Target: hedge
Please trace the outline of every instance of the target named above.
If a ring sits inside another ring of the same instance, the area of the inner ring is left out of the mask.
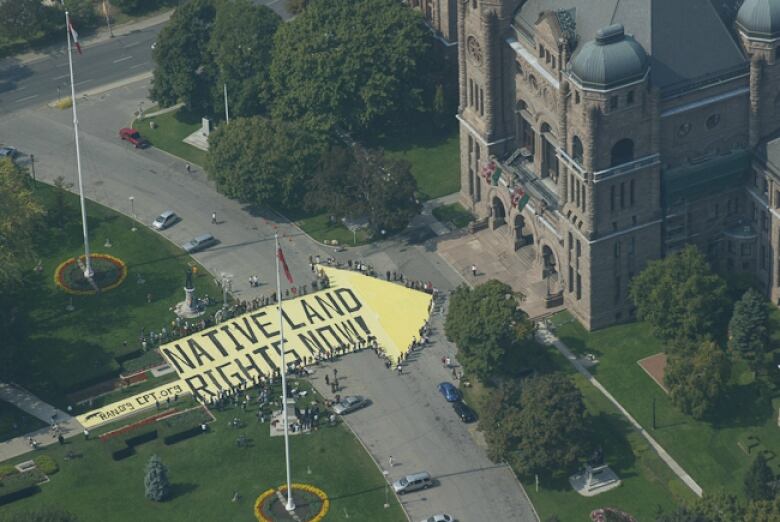
[[[147,352],[138,354],[139,353],[134,353],[134,357],[128,358],[120,361],[118,356],[116,359],[121,365],[123,374],[127,375],[158,366],[165,362],[161,355],[155,350],[148,350]]]
[[[53,475],[59,471],[59,467],[57,463],[51,456],[46,455],[42,455],[33,459],[37,469],[42,473],[46,475]]]
[[[158,431],[165,445],[171,445],[195,436],[203,432],[201,425],[211,421],[211,417],[206,413],[204,409],[199,407],[158,421]]]
[[[18,474],[19,472],[14,466],[7,464],[3,465],[0,465],[0,479],[7,476],[12,475]]]
[[[38,484],[44,478],[40,472],[35,470],[4,477],[0,482],[0,505],[2,505],[29,496],[39,491]]]

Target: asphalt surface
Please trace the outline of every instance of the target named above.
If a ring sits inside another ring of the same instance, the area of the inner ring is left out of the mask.
[[[151,46],[164,24],[160,24],[152,27],[132,32],[84,49],[81,55],[74,52],[73,59],[76,94],[81,92],[143,73],[153,69]],[[0,61],[0,116],[26,108],[41,105],[57,99],[59,93],[60,97],[70,96],[68,61],[65,41],[60,49],[51,48],[43,59],[29,63],[22,63],[12,58]]]

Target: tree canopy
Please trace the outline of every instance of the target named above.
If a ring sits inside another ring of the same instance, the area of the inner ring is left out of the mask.
[[[769,313],[766,300],[753,288],[747,290],[740,300],[735,305],[729,325],[729,347],[742,358],[751,362],[755,370],[759,367],[767,350],[769,341]]]
[[[208,174],[216,183],[218,190],[228,196],[244,202],[259,204],[269,204],[276,207],[296,208],[301,205],[306,181],[310,175],[312,167],[318,163],[324,150],[324,144],[321,138],[301,128],[296,123],[254,117],[231,119],[230,124],[221,126],[210,135],[206,169]]]
[[[515,346],[517,339],[517,328],[519,324],[528,321],[527,317],[517,306],[511,287],[496,280],[491,280],[472,289],[462,284],[452,293],[445,323],[445,331],[448,339],[457,344],[459,360],[467,373],[475,376],[483,382],[487,382],[503,365],[508,350]]]
[[[421,19],[413,10],[394,0],[358,0],[350,2],[339,0],[315,0],[297,17],[281,26],[276,34],[271,71],[276,99],[274,116],[287,119],[303,119],[306,126],[327,131],[337,126],[350,130],[366,130],[408,112],[420,109],[425,81],[425,64],[430,48],[428,33]]]
[[[46,508],[32,511],[23,511],[10,516],[10,518],[4,518],[5,522],[77,522],[77,517],[71,513],[57,509]]]
[[[42,223],[44,209],[34,198],[29,186],[29,175],[9,159],[0,159],[0,291],[21,284],[23,272],[29,268],[33,258],[34,234]]]
[[[745,496],[750,500],[770,500],[774,499],[775,495],[773,484],[775,477],[763,454],[759,453],[754,460],[747,472],[744,481],[744,488]]]
[[[644,270],[631,281],[630,294],[637,308],[639,318],[647,321],[653,328],[656,335],[665,340],[681,339],[694,340],[714,334],[714,338],[720,338],[724,333],[728,310],[728,305],[726,284],[721,277],[713,273],[700,251],[694,246],[688,246],[681,251],[660,260],[650,262]]]
[[[665,383],[669,389],[673,403],[679,407],[681,411],[692,416],[697,419],[701,419],[711,412],[726,391],[730,370],[730,362],[724,351],[712,341],[704,340],[693,346],[691,353],[683,352],[669,355],[665,373]]]
[[[270,63],[273,38],[281,19],[277,14],[265,5],[258,5],[248,0],[234,0],[219,4],[214,25],[208,46],[208,66],[211,70],[209,76],[213,79],[212,96],[214,113],[221,114],[224,104],[223,85],[227,85],[230,115],[233,117],[266,114],[272,100],[270,76]]]
[[[179,7],[159,34],[156,47],[152,54],[155,63],[150,98],[164,106],[173,105],[181,101],[191,108],[210,108],[211,99],[210,94],[212,82],[206,78],[208,59],[207,50],[216,15],[215,0],[190,0]]]
[[[158,502],[166,500],[169,497],[171,488],[168,476],[168,469],[157,455],[152,455],[147,463],[144,480],[145,492],[145,497],[150,500]]]
[[[38,0],[13,0],[0,2],[0,28],[3,34],[10,38],[25,38],[42,33],[46,33],[54,29],[59,11],[54,7],[49,6]],[[61,24],[64,32],[64,17]]]
[[[403,229],[418,212],[419,205],[415,198],[417,185],[407,161],[386,156],[381,149],[369,150],[356,144],[349,150],[339,146],[332,147],[323,157],[308,185],[306,201],[308,209],[317,211],[326,210],[332,214],[353,218],[366,217],[374,233],[379,234],[381,230],[396,231]]]
[[[536,473],[567,470],[577,462],[578,458],[588,451],[588,422],[586,410],[581,392],[565,374],[556,373],[523,380],[520,410],[515,428],[519,436],[518,452],[512,454],[512,460],[520,471],[528,473]]]

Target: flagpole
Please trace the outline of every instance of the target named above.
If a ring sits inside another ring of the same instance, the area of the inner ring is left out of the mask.
[[[287,500],[286,511],[294,511],[295,507],[292,492],[291,471],[288,426],[287,392],[286,379],[286,372],[284,332],[284,327],[282,305],[281,282],[279,269],[280,253],[278,238],[278,234],[275,234],[275,245],[277,296],[279,307],[280,340],[281,362],[281,371],[283,402],[283,416],[286,466],[287,490]]]
[[[92,269],[88,236],[87,218],[85,204],[81,166],[78,124],[72,56],[71,31],[71,26],[68,11],[65,11],[68,48],[68,55],[71,89],[72,107],[75,139],[77,168],[79,193],[80,201],[83,233],[85,256],[85,265],[84,276],[89,279],[93,277],[94,273]]]

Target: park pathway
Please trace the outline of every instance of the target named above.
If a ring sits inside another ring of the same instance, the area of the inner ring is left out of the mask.
[[[83,428],[74,417],[43,401],[28,391],[13,384],[0,383],[0,399],[10,403],[27,413],[50,425],[54,416],[54,420],[61,429],[64,438],[70,438],[82,433]],[[0,443],[0,462],[17,457],[32,451],[27,437],[32,437],[44,447],[58,442],[57,438],[51,434],[50,428],[46,427],[19,437]]]
[[[611,402],[616,406],[632,425],[649,443],[659,456],[669,467],[697,496],[701,497],[703,493],[702,489],[693,479],[639,423],[623,407],[580,362],[570,349],[547,328],[546,321],[538,323],[536,337],[542,344],[555,346],[558,350],[577,370],[581,374]]]

